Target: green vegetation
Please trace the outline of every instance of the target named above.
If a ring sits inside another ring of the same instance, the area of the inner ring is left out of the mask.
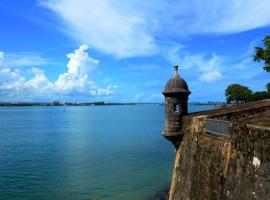
[[[243,86],[239,84],[231,84],[233,85],[229,85],[225,91],[226,98],[228,103],[235,102],[237,104],[241,102],[247,102],[249,99],[252,93],[252,91],[247,87]]]
[[[264,65],[263,69],[267,72],[270,72],[270,36],[266,36],[263,40],[264,48],[260,47],[255,47],[255,55],[253,56],[253,60],[258,62],[263,61],[264,61]],[[270,91],[270,83],[267,83],[266,88],[269,93]]]
[[[266,88],[268,93],[270,93],[270,81],[268,84],[267,82]]]
[[[263,39],[263,43],[265,47],[266,48],[256,47],[255,48],[256,51],[254,56],[253,57],[254,61],[261,62],[259,61],[264,61],[264,67],[262,68],[268,72],[270,72],[270,36],[267,36]]]
[[[219,176],[223,176],[223,166],[220,164],[219,163],[216,167],[216,174]]]
[[[244,152],[249,153],[253,152],[252,151],[252,147],[249,143],[245,143],[243,144]]]
[[[270,92],[264,91],[256,91],[258,92],[254,92],[251,96],[250,94],[249,101],[255,101],[259,100],[268,99],[270,98]]]
[[[266,91],[257,91],[253,93],[248,87],[239,84],[235,84],[229,85],[225,91],[226,98],[228,103],[234,102],[237,104],[240,102],[255,101],[259,100],[268,99],[270,98],[270,82],[266,84]],[[255,55],[253,55],[253,60],[257,62],[259,62],[264,61],[264,65],[263,68],[266,72],[270,72],[270,36],[266,36],[263,40],[264,47],[255,47]]]

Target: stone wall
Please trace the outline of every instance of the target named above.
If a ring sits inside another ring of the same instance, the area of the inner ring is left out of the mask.
[[[208,117],[207,113],[196,116],[188,116],[184,118],[183,125],[182,134],[184,134],[184,138],[176,152],[175,164],[173,173],[169,200],[176,200],[185,199],[183,200],[218,199],[255,199],[266,200],[270,199],[270,128],[265,127],[252,124],[252,118],[248,118],[249,121],[242,120],[238,121],[235,119],[240,119],[242,115],[244,120],[251,114],[257,117],[261,115],[257,113],[268,113],[268,110],[259,109],[260,112],[248,110],[246,114],[237,112],[238,116],[231,114],[222,115],[223,120],[225,116],[236,121],[231,121],[231,125],[230,129],[231,137],[222,137],[209,134],[205,131],[204,120]]]
[[[263,200],[270,199],[270,128],[267,128],[254,125],[246,124],[233,123],[232,128],[232,148],[228,170],[228,174],[226,177],[225,189],[226,199],[258,199]]]

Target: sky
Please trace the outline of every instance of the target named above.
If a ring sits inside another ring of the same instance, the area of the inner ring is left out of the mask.
[[[270,35],[270,0],[216,0],[151,0],[145,1],[135,0],[15,0],[0,0],[0,102],[46,102],[50,101],[73,102],[92,102],[96,101],[115,102],[163,102],[165,97],[161,94],[166,83],[173,75],[173,66],[178,63],[180,76],[187,81],[191,94],[188,100],[201,102],[216,101],[225,101],[224,91],[229,84],[237,83],[247,86],[253,91],[263,91],[267,82],[270,82],[270,73],[263,71],[263,63],[253,62],[254,47],[263,45],[262,40],[266,35]]]

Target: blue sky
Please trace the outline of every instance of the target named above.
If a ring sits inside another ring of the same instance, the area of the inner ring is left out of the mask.
[[[253,0],[222,0],[218,1],[180,0],[171,1],[159,0],[140,1],[136,0],[29,0],[2,0],[0,4],[0,101],[50,101],[57,100],[61,101],[82,102],[102,101],[111,102],[163,102],[163,97],[161,93],[167,80],[173,76],[173,64],[180,64],[180,74],[187,82],[191,91],[190,101],[225,101],[224,91],[229,84],[238,83],[245,85],[254,91],[265,90],[265,86],[270,79],[270,74],[262,70],[262,63],[253,63],[254,46],[262,45],[261,39],[270,34],[270,1],[266,0],[257,1]]]

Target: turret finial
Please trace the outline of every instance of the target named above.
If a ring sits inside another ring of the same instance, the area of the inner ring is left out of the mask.
[[[174,65],[175,74],[173,75],[178,76],[179,76],[178,71],[179,65],[177,64]]]

